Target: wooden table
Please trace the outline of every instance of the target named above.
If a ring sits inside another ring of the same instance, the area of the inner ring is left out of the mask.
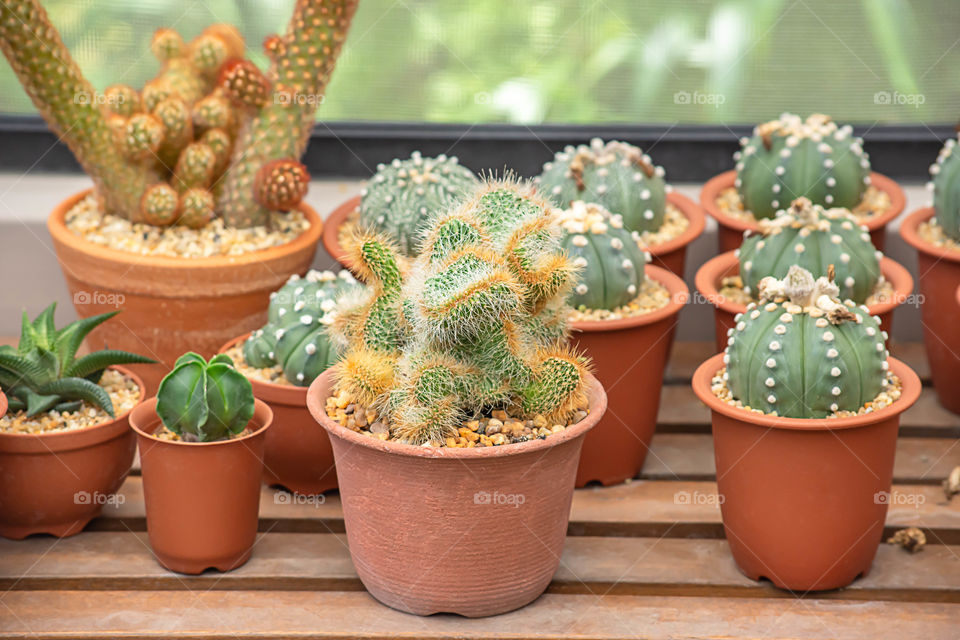
[[[918,404],[904,415],[896,462],[894,491],[911,497],[890,508],[887,533],[909,525],[923,528],[929,544],[917,554],[882,544],[870,574],[842,590],[800,597],[745,578],[737,569],[724,541],[719,510],[714,504],[676,504],[678,491],[716,493],[708,413],[687,387],[693,368],[711,352],[707,343],[677,343],[668,374],[658,431],[641,478],[618,487],[577,490],[566,547],[557,573],[546,594],[526,608],[499,617],[474,620],[445,615],[420,618],[385,608],[366,594],[350,563],[338,496],[330,495],[321,505],[280,503],[274,489],[263,488],[259,538],[251,562],[234,572],[191,577],[170,573],[154,562],[146,539],[141,480],[135,470],[122,489],[123,504],[109,508],[81,534],[61,541],[47,537],[0,542],[0,632],[1,638],[579,638],[886,638],[927,640],[960,638],[960,496],[947,503],[939,483],[960,460],[960,418],[939,408],[928,386]],[[919,344],[893,349],[926,379],[928,373]]]

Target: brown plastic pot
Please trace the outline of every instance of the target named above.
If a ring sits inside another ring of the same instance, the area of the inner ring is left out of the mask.
[[[279,288],[293,274],[304,274],[312,262],[322,229],[322,222],[310,207],[301,204],[300,209],[311,224],[310,228],[293,241],[284,245],[239,256],[199,258],[193,259],[138,255],[89,242],[72,233],[65,225],[65,216],[74,205],[90,193],[86,190],[68,198],[55,208],[48,220],[47,225],[77,313],[81,318],[121,308],[124,312],[112,322],[99,325],[87,338],[88,346],[100,348],[104,345],[147,355],[161,362],[150,365],[136,365],[132,367],[145,381],[148,395],[154,394],[162,378],[181,354],[191,350],[210,358],[226,340],[264,325],[271,292]]]
[[[744,231],[749,230],[757,231],[759,227],[755,222],[749,222],[726,214],[715,204],[722,190],[733,187],[736,179],[736,170],[730,170],[717,175],[705,183],[700,193],[700,202],[705,211],[718,222],[718,245],[720,253],[736,250],[741,245]],[[905,195],[900,185],[890,178],[876,172],[871,172],[870,177],[872,185],[888,194],[891,200],[890,207],[882,214],[874,217],[864,223],[870,233],[873,244],[879,251],[884,251],[886,236],[886,226],[902,212],[906,203]]]
[[[838,419],[795,419],[762,415],[728,405],[711,392],[711,379],[723,365],[721,353],[704,362],[695,372],[692,384],[696,395],[711,409],[719,498],[726,537],[740,570],[751,579],[767,578],[780,588],[801,592],[842,588],[869,571],[882,537],[890,495],[900,414],[917,401],[922,385],[915,372],[898,360],[889,358],[890,368],[902,380],[902,395],[894,404],[873,413]]]
[[[312,415],[330,434],[337,466],[345,525],[351,557],[361,581],[373,596],[390,607],[422,616],[445,611],[471,617],[494,615],[517,609],[536,599],[547,587],[558,565],[565,538],[578,460],[584,437],[606,410],[606,397],[601,384],[591,378],[589,396],[590,415],[581,422],[547,438],[518,444],[479,448],[429,448],[378,440],[342,427],[325,415],[325,402],[331,391],[331,371],[321,374],[308,389],[307,405]]]
[[[723,350],[728,342],[727,331],[735,326],[735,316],[746,311],[746,306],[730,301],[719,293],[722,278],[739,275],[739,262],[734,252],[727,252],[709,260],[700,267],[695,276],[695,285],[700,294],[715,307],[714,313],[716,346],[718,351]],[[870,314],[879,317],[881,328],[889,333],[892,332],[893,313],[895,308],[906,301],[913,290],[913,279],[908,270],[890,258],[883,257],[880,264],[881,274],[892,284],[894,291],[892,300],[868,306]]]
[[[209,568],[228,571],[243,565],[251,555],[257,531],[265,434],[273,419],[270,407],[260,400],[255,400],[255,412],[248,428],[256,429],[251,434],[235,439],[203,443],[161,440],[153,435],[162,425],[156,411],[157,398],[152,398],[137,406],[130,415],[130,425],[136,433],[140,453],[147,528],[150,544],[159,563],[170,570],[188,574],[198,574]]]
[[[572,342],[593,359],[595,374],[607,394],[608,408],[603,417],[585,438],[575,485],[581,487],[591,482],[598,482],[604,485],[619,483],[636,476],[642,469],[656,425],[662,384],[671,342],[679,314],[689,297],[689,290],[678,276],[662,268],[647,265],[647,276],[666,287],[670,294],[670,302],[663,308],[643,315],[615,320],[572,323]]]
[[[294,493],[307,494],[318,494],[337,488],[337,479],[330,439],[325,430],[319,427],[307,409],[307,387],[276,384],[250,378],[255,397],[267,403],[273,412],[273,425],[266,433],[264,447],[264,482],[269,485],[279,485]],[[221,348],[221,353],[246,340],[249,333],[232,340]]]
[[[960,327],[955,295],[960,279],[960,251],[953,251],[936,246],[921,238],[918,233],[919,225],[934,216],[934,208],[926,207],[913,212],[902,221],[900,231],[901,237],[918,251],[918,286],[921,302],[920,306],[926,351],[930,367],[933,384],[940,402],[947,409],[955,413],[960,413],[960,396],[957,392],[957,381],[960,377]]]
[[[57,432],[30,434],[0,433],[0,536],[17,540],[40,532],[62,538],[77,534],[94,518],[100,514],[105,504],[112,504],[117,499],[113,496],[123,483],[132,465],[136,444],[133,433],[128,427],[128,411],[107,422],[87,428]],[[144,385],[139,377],[124,367],[112,367],[134,379],[143,397]],[[1,414],[8,408],[5,395]]]

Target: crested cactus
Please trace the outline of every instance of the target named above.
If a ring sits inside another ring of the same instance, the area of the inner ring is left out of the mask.
[[[459,207],[432,216],[415,262],[408,266],[390,241],[364,230],[348,244],[353,269],[370,288],[369,296],[338,300],[338,315],[333,328],[349,348],[336,369],[337,388],[387,416],[393,438],[414,444],[441,443],[455,432],[461,420],[488,408],[508,408],[517,415],[542,414],[561,421],[585,403],[586,360],[565,346],[569,308],[564,301],[575,276],[575,268],[560,248],[560,233],[549,204],[537,196],[531,187],[510,181],[490,181]]]
[[[740,274],[747,294],[758,292],[760,283],[765,277],[783,278],[794,263],[811,272],[815,278],[827,276],[831,265],[834,269],[840,297],[862,304],[872,295],[881,277],[880,266],[881,253],[875,249],[867,232],[847,209],[825,209],[804,198],[799,198],[773,219],[759,221],[760,232],[748,235],[739,250]]]
[[[639,233],[625,230],[621,216],[612,214],[600,205],[575,201],[570,208],[559,213],[560,222],[564,232],[561,244],[573,262],[580,270],[577,283],[567,299],[574,308],[614,310],[636,298],[645,278],[646,255],[637,242]]]
[[[391,163],[378,165],[377,171],[363,190],[360,208],[360,222],[364,227],[377,232],[392,240],[405,256],[414,256],[430,217],[437,212],[448,209],[467,197],[480,182],[469,169],[459,164],[457,158],[441,155],[435,158],[425,158],[415,151],[408,160],[395,159]]]
[[[265,47],[272,64],[265,73],[244,57],[245,44],[234,26],[213,24],[188,43],[172,29],[157,30],[150,49],[161,64],[160,72],[139,91],[125,85],[113,85],[100,97],[81,73],[38,0],[13,0],[0,4],[0,46],[25,89],[51,128],[68,146],[93,180],[102,211],[137,222],[169,226],[185,215],[184,224],[196,227],[216,214],[231,228],[268,225],[270,211],[287,211],[300,203],[306,190],[307,172],[298,162],[305,149],[316,108],[347,33],[358,0],[296,0],[293,16],[285,34],[268,38]]]
[[[945,235],[955,241],[960,242],[960,153],[956,152],[957,139],[948,139],[940,153],[935,164],[931,165],[930,170],[932,181],[928,186],[933,192],[933,203],[937,223],[941,226]]]
[[[745,209],[759,219],[772,217],[789,202],[803,196],[819,205],[852,209],[862,200],[870,178],[869,157],[862,149],[862,139],[854,137],[850,125],[840,127],[827,116],[813,113],[805,121],[796,115],[785,113],[778,119],[756,126],[751,138],[741,138],[741,150],[735,154],[737,177],[735,183]]]
[[[727,384],[734,399],[751,408],[785,417],[798,418],[823,418],[839,411],[857,411],[877,396],[887,385],[888,354],[878,320],[851,301],[839,302],[837,286],[824,277],[815,280],[808,270],[793,265],[783,280],[767,277],[759,284],[760,303],[750,303],[745,314],[738,314],[736,327],[730,330],[724,357]]]
[[[641,232],[656,231],[663,225],[668,187],[664,181],[663,167],[654,166],[649,156],[633,145],[617,141],[604,142],[596,137],[589,145],[569,146],[555,155],[554,159],[543,166],[543,172],[535,180],[540,193],[565,209],[578,200],[600,204],[612,213],[621,215],[627,230]]]

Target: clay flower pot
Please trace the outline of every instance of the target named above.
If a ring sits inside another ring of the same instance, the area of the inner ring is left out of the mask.
[[[729,405],[711,392],[711,379],[723,366],[721,353],[704,362],[694,374],[692,385],[696,395],[711,409],[719,498],[726,537],[740,570],[751,579],[769,578],[779,588],[800,592],[840,588],[868,572],[882,538],[890,492],[900,415],[918,399],[922,386],[915,372],[898,360],[889,358],[890,368],[902,381],[902,395],[898,401],[878,411],[846,418],[795,419],[762,415]]]
[[[154,394],[162,378],[184,351],[195,351],[208,358],[228,339],[262,326],[266,319],[270,293],[284,284],[291,275],[305,273],[313,259],[323,225],[316,213],[305,204],[299,207],[311,224],[310,228],[289,244],[237,256],[198,258],[180,258],[138,255],[89,242],[71,232],[65,225],[65,216],[72,207],[90,193],[86,190],[68,198],[55,208],[48,220],[47,225],[77,313],[81,318],[122,308],[120,320],[98,326],[88,337],[88,344],[144,353],[161,362],[131,367],[145,380],[148,395]]]
[[[953,251],[936,246],[921,238],[918,233],[919,225],[934,216],[934,208],[929,207],[918,209],[903,220],[899,231],[904,240],[918,250],[918,287],[920,295],[924,338],[933,384],[941,404],[953,413],[960,413],[960,396],[957,392],[957,381],[960,377],[960,327],[956,302],[956,290],[960,280],[960,251]]]
[[[159,563],[170,570],[188,574],[198,574],[211,567],[221,571],[228,571],[243,565],[251,555],[257,531],[265,435],[273,419],[271,409],[263,402],[256,399],[254,415],[249,427],[253,432],[240,438],[211,442],[187,442],[162,440],[153,435],[162,425],[156,413],[156,397],[137,405],[130,416],[130,425],[136,433],[140,453],[147,527],[150,544]]]
[[[37,532],[62,537],[78,534],[91,520],[99,515],[104,505],[113,502],[115,494],[124,481],[132,465],[136,446],[134,435],[129,427],[127,411],[106,422],[91,427],[66,431],[31,434],[0,433],[0,536],[18,540]],[[143,398],[144,385],[138,376],[124,367],[112,367],[135,380]],[[0,417],[6,411],[7,401],[4,395]]]
[[[739,262],[733,251],[712,258],[703,264],[697,272],[695,278],[695,285],[700,294],[714,306],[715,334],[717,350],[722,351],[728,343],[727,331],[735,326],[735,316],[746,311],[746,306],[734,302],[719,294],[723,278],[739,275]],[[894,290],[892,299],[881,303],[868,306],[870,314],[879,317],[881,328],[889,333],[892,331],[893,312],[896,307],[905,302],[913,290],[913,278],[906,268],[889,258],[885,257],[880,261],[881,275],[892,284]]]
[[[268,404],[273,413],[273,424],[266,433],[264,444],[264,468],[263,481],[269,485],[278,485],[298,494],[318,494],[337,488],[337,479],[330,439],[325,430],[319,427],[307,409],[307,387],[276,384],[248,378],[253,386],[254,396]],[[221,353],[246,340],[249,333],[232,340],[221,348]]]
[[[722,191],[728,188],[732,188],[736,179],[736,170],[731,170],[717,175],[704,184],[700,196],[700,202],[705,211],[718,222],[718,245],[720,253],[736,250],[741,245],[743,232],[747,230],[758,230],[757,224],[728,215],[717,206],[716,201]],[[902,212],[906,203],[904,191],[894,180],[876,172],[871,172],[870,176],[871,184],[889,195],[891,203],[887,211],[863,222],[870,232],[872,242],[878,250],[883,251],[885,246],[886,226]]]
[[[667,288],[671,299],[664,308],[642,315],[615,320],[572,322],[572,342],[593,359],[596,376],[607,393],[608,411],[584,440],[576,481],[578,488],[596,480],[604,485],[619,483],[636,476],[642,468],[655,429],[663,377],[678,314],[689,298],[689,292],[682,279],[665,269],[648,265],[646,275]]]
[[[606,396],[600,384],[592,379],[589,395],[590,414],[583,421],[547,438],[519,444],[479,448],[430,448],[379,440],[342,427],[325,414],[325,402],[332,389],[331,371],[320,375],[309,388],[307,402],[311,414],[329,432],[335,456],[350,554],[360,579],[373,596],[390,607],[422,616],[445,611],[471,617],[494,615],[517,609],[536,599],[546,588],[558,565],[565,538],[578,460],[584,437],[606,410]]]

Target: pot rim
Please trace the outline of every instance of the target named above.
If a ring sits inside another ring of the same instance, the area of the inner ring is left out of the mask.
[[[262,393],[266,402],[295,406],[305,406],[308,387],[304,387],[290,384],[285,385],[259,380],[245,376],[252,384],[255,396],[259,398]],[[253,332],[248,332],[225,343],[217,352],[221,354],[238,344],[246,340]],[[283,397],[291,394],[293,398]]]
[[[725,214],[716,205],[716,198],[722,190],[733,186],[736,178],[736,170],[728,170],[713,177],[704,184],[700,193],[700,204],[707,213],[723,226],[740,231],[755,230],[759,228],[756,222],[750,222]],[[885,212],[861,223],[870,231],[874,231],[885,226],[894,219],[904,210],[906,203],[906,198],[903,190],[897,182],[887,176],[871,170],[870,175],[871,184],[887,194],[891,200],[890,206]]]
[[[142,255],[91,242],[72,233],[67,227],[65,221],[66,214],[81,200],[93,192],[92,188],[76,193],[61,201],[53,210],[47,220],[47,228],[54,241],[84,254],[95,255],[101,260],[117,264],[173,269],[188,267],[204,269],[222,269],[267,262],[275,258],[307,249],[317,243],[323,230],[323,223],[314,209],[304,202],[297,206],[311,225],[305,231],[288,243],[235,256],[217,256],[194,258]]]
[[[922,385],[916,373],[903,362],[892,357],[887,359],[891,371],[900,378],[902,386],[900,398],[892,404],[877,411],[854,416],[839,418],[792,418],[760,414],[730,405],[718,398],[711,390],[711,381],[714,376],[723,366],[723,352],[706,359],[696,370],[691,383],[693,390],[700,400],[712,411],[737,420],[760,427],[802,431],[827,431],[863,427],[897,416],[912,406],[920,396]]]
[[[923,207],[912,212],[900,223],[900,234],[904,241],[919,251],[943,260],[954,262],[960,262],[960,252],[937,246],[920,237],[918,230],[919,225],[933,217],[936,213],[934,207]]]
[[[580,422],[546,438],[507,445],[473,448],[427,447],[377,439],[357,433],[340,425],[327,416],[324,405],[327,395],[322,392],[332,386],[332,367],[319,375],[309,387],[307,398],[307,406],[312,416],[331,436],[352,444],[398,456],[452,460],[489,459],[526,454],[545,450],[580,437],[596,425],[607,409],[607,396],[601,384],[592,374],[588,374],[590,406],[590,413]]]
[[[695,273],[695,287],[714,306],[730,314],[744,313],[747,307],[730,300],[720,294],[718,284],[722,274],[737,265],[739,261],[733,250],[714,257],[703,264]],[[903,303],[912,292],[914,287],[913,278],[907,269],[892,259],[885,256],[880,261],[881,274],[893,285],[894,293],[893,299],[867,306],[873,316],[885,314]]]
[[[134,407],[130,414],[130,427],[138,436],[146,438],[158,444],[165,445],[191,447],[206,447],[219,446],[245,442],[260,435],[273,424],[273,411],[267,403],[255,397],[255,417],[257,412],[265,412],[265,418],[263,423],[257,430],[242,437],[208,442],[189,442],[161,439],[146,431],[138,423],[152,421],[145,418],[143,415],[156,417],[158,428],[162,423],[156,413],[157,396],[155,396],[143,401]]]
[[[623,330],[656,323],[671,316],[677,315],[689,300],[689,290],[682,279],[665,268],[647,264],[645,268],[647,277],[666,287],[670,295],[670,299],[664,307],[650,312],[634,316],[612,320],[597,320],[570,322],[572,330],[587,333]]]

